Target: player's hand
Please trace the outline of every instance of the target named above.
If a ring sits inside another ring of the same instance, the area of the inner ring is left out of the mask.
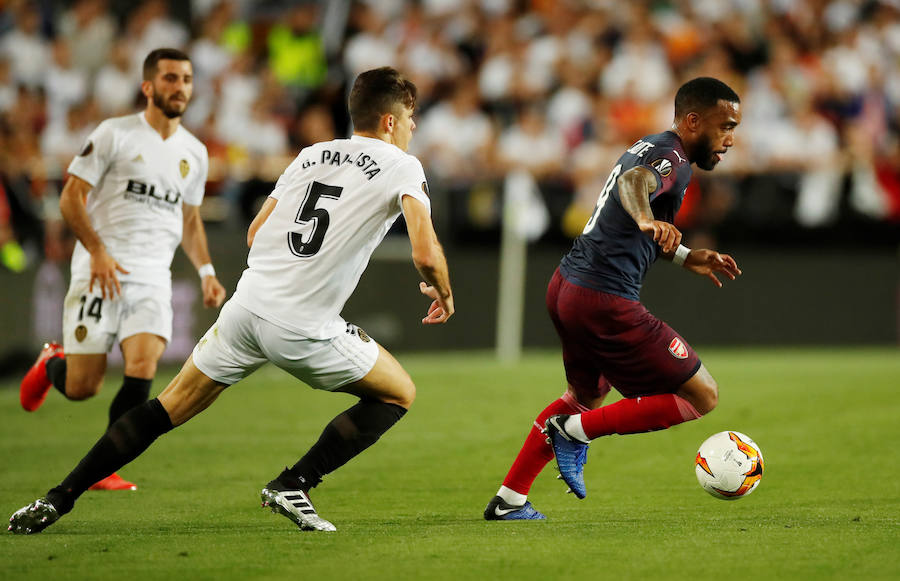
[[[113,299],[117,294],[121,294],[121,285],[116,273],[116,271],[120,272],[124,274],[130,274],[111,256],[110,256],[104,247],[101,247],[91,254],[90,266],[91,274],[89,285],[89,291],[93,292],[93,286],[96,281],[104,299],[108,298]]]
[[[422,319],[422,324],[440,324],[444,323],[453,315],[454,311],[453,300],[452,296],[446,298],[442,298],[434,287],[424,282],[420,282],[419,288],[421,293],[426,296],[433,299],[427,313],[426,317]]]
[[[651,237],[661,247],[662,251],[667,254],[673,252],[681,242],[682,236],[681,232],[672,224],[667,222],[655,220],[651,220],[643,223],[638,224],[640,231]]]
[[[204,276],[201,282],[201,286],[202,290],[204,307],[209,308],[217,308],[221,306],[226,296],[226,290],[214,275]]]
[[[685,260],[684,267],[695,273],[708,277],[718,287],[723,287],[722,283],[716,275],[716,273],[721,273],[729,279],[733,280],[743,272],[738,267],[735,260],[729,255],[725,254],[721,254],[712,250],[704,249],[693,249]]]

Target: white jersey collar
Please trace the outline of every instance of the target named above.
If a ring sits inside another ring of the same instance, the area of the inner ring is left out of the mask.
[[[146,110],[137,113],[142,123],[156,135],[160,140],[164,142],[168,142],[172,138],[176,136],[181,132],[182,128],[181,122],[177,127],[175,132],[167,138],[163,138],[157,130],[151,126],[146,118]]]
[[[392,144],[377,138],[373,138],[355,134],[350,137],[351,141],[370,144],[371,145],[376,144],[374,145],[380,144],[386,146],[393,147],[397,147]]]

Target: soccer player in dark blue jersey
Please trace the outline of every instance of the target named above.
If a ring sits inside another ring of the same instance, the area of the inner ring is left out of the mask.
[[[734,143],[734,133],[741,120],[740,99],[734,91],[716,78],[700,77],[683,84],[675,96],[675,121],[669,131],[641,138],[620,157],[600,193],[594,213],[552,277],[547,292],[547,307],[561,340],[568,387],[565,393],[540,413],[496,496],[489,503],[483,516],[488,520],[545,519],[526,499],[535,477],[555,455],[562,478],[579,499],[587,495],[582,473],[589,440],[605,435],[638,433],[658,430],[701,417],[717,406],[718,386],[688,343],[669,326],[649,313],[639,300],[641,286],[648,269],[661,256],[722,286],[717,274],[732,280],[741,273],[733,257],[706,249],[690,249],[680,244],[682,235],[673,224],[692,174],[691,164],[711,171]],[[625,397],[604,407],[602,401],[612,387]]]

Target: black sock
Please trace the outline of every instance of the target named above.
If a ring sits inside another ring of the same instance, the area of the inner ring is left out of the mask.
[[[64,357],[55,357],[48,360],[45,365],[48,378],[56,389],[65,396],[65,388],[67,364]]]
[[[123,383],[111,404],[109,410],[109,427],[120,417],[133,408],[147,401],[150,391],[152,383],[152,379],[145,379],[128,376],[124,377]]]
[[[75,468],[59,485],[48,492],[47,497],[61,515],[71,511],[76,499],[93,484],[116,471],[137,457],[145,450],[161,435],[173,429],[169,415],[158,399],[154,398],[128,412],[113,424]]]
[[[375,400],[364,399],[336,417],[326,426],[316,444],[291,468],[286,468],[276,480],[289,488],[307,491],[321,482],[322,477],[343,465],[375,442],[406,413],[406,409],[398,405],[385,403]]]

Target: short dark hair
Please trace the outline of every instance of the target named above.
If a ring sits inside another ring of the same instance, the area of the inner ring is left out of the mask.
[[[416,104],[417,90],[415,84],[406,78],[398,71],[391,67],[382,67],[361,73],[354,82],[349,99],[349,113],[355,130],[370,131],[376,130],[381,117],[385,114],[394,112],[398,104],[414,110]]]
[[[717,105],[718,101],[722,100],[737,103],[741,103],[738,95],[726,83],[711,77],[697,77],[683,84],[676,93],[675,100],[675,116],[680,117],[691,112],[702,112]]]
[[[174,48],[160,48],[154,50],[148,54],[143,63],[143,80],[148,81],[154,78],[158,70],[158,62],[161,60],[190,61],[190,57],[182,51]]]

